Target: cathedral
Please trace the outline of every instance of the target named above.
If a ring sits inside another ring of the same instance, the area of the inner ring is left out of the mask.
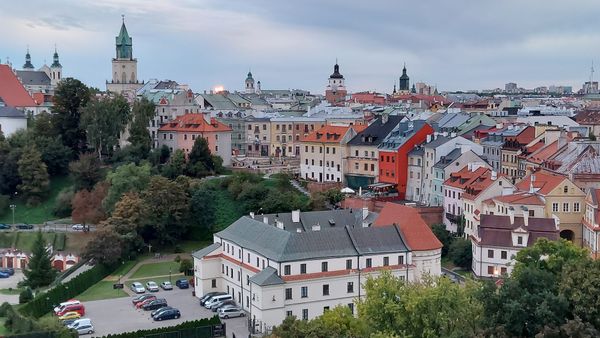
[[[106,85],[107,91],[121,94],[128,96],[135,97],[135,92],[143,86],[143,81],[139,82],[137,75],[137,59],[133,58],[132,47],[132,39],[129,35],[123,19],[119,34],[116,38],[116,57],[112,59],[112,81],[107,81]]]

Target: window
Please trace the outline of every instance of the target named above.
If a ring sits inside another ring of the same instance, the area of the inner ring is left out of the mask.
[[[404,256],[398,256],[398,265],[403,265],[404,263]]]
[[[523,244],[523,238],[522,236],[518,236],[517,241],[518,244],[521,245]]]
[[[389,256],[388,258],[387,256],[383,258],[383,265],[385,266],[389,266]]]
[[[488,250],[488,258],[494,258],[494,250]]]
[[[259,267],[259,259],[257,256],[256,261],[256,266]]]
[[[248,126],[248,130],[252,130],[252,125],[249,124]]]
[[[364,171],[368,171],[368,165],[366,162],[364,165]]]
[[[355,167],[354,165],[356,171],[357,170],[359,169],[359,163],[355,163]]]
[[[301,298],[307,298],[308,296],[308,289],[305,285],[304,287],[301,287]]]
[[[578,202],[574,202],[573,207],[573,212],[580,212],[580,203]]]
[[[507,268],[505,267],[501,267],[501,275],[506,275],[507,273]]]
[[[217,287],[217,283],[216,279],[212,279],[211,282],[211,286],[212,288],[216,288]]]
[[[293,316],[293,312],[291,311],[286,311],[286,317],[292,317]]]
[[[353,282],[348,282],[347,285],[347,292],[349,293],[353,293],[354,291]]]
[[[568,186],[564,186],[563,191],[563,193],[568,193]]]
[[[302,319],[304,320],[308,320],[308,309],[303,309],[302,312]]]
[[[322,272],[327,272],[328,270],[328,263],[326,262],[322,262]]]
[[[563,212],[569,212],[569,203],[563,203]]]
[[[328,284],[324,284],[323,287],[323,295],[325,296],[329,295],[329,286]]]
[[[534,210],[529,210],[528,213],[529,217],[534,217],[535,213]]]
[[[329,311],[330,309],[330,307],[329,306],[325,306],[323,309],[323,312]]]
[[[300,265],[300,273],[302,274],[306,274],[306,263],[305,265],[304,263]]]
[[[292,289],[290,288],[286,288],[285,291],[285,300],[291,300],[292,298]]]
[[[247,262],[250,263],[250,253],[247,253]]]
[[[552,211],[554,212],[558,212],[559,210],[559,204],[557,203],[552,203]]]
[[[487,269],[487,274],[492,275],[494,275],[494,267],[492,266],[488,266]]]
[[[366,267],[368,268],[372,267],[372,260],[371,258],[367,258],[366,261]]]
[[[336,153],[336,149],[334,146],[332,149],[332,154],[335,154]]]
[[[507,251],[503,251],[505,250],[501,251],[501,259],[507,259]]]
[[[284,275],[290,275],[291,273],[291,265],[284,265]]]
[[[349,303],[348,306],[348,307],[350,310],[353,315],[354,313],[354,305],[353,303]]]
[[[352,261],[351,259],[347,259],[346,262],[346,269],[350,270],[351,268],[352,270]]]
[[[247,277],[246,280],[246,284],[249,285],[250,285],[249,277],[250,279],[249,275],[245,276]]]

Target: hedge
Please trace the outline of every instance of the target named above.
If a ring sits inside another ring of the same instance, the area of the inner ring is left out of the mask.
[[[38,318],[51,311],[54,305],[61,303],[80,294],[109,275],[115,269],[98,264],[92,268],[82,273],[68,282],[63,284],[58,285],[46,292],[38,293],[34,299],[23,306],[20,310],[23,314],[36,318]]]
[[[187,332],[182,336],[189,337],[204,337],[208,338],[212,337],[212,326],[215,325],[222,324],[218,316],[214,316],[211,318],[206,318],[198,320],[184,322],[175,326],[157,328],[155,329],[141,330],[109,335],[105,338],[139,338],[157,335],[165,334],[165,336],[181,336],[177,333]],[[195,329],[201,329],[203,328],[207,328],[206,335],[201,332],[199,334],[188,334]]]
[[[63,251],[65,250],[66,240],[66,234],[62,232],[59,232],[55,234],[53,246],[53,250],[59,251]]]

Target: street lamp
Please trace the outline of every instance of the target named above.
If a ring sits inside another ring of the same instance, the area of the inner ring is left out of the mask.
[[[169,281],[171,284],[172,281],[171,279],[171,275],[172,271],[171,273],[172,268],[170,266],[169,268]]]
[[[12,224],[14,228],[15,222],[15,212],[16,206],[15,204],[11,204],[10,207],[12,211]]]

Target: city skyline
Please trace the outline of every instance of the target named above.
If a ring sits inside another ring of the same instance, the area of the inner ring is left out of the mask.
[[[19,3],[4,4],[0,17],[13,34],[6,36],[5,47],[0,58],[4,63],[8,55],[14,68],[21,69],[28,46],[36,69],[50,62],[56,43],[66,76],[77,77],[89,85],[103,89],[110,76],[110,61],[114,56],[114,37],[118,34],[122,13],[133,41],[133,54],[138,60],[139,78],[145,80],[153,78],[174,80],[186,84],[196,91],[210,90],[220,84],[229,90],[242,90],[246,73],[251,69],[255,79],[261,81],[263,89],[301,88],[322,94],[337,57],[349,91],[375,90],[390,93],[406,62],[411,81],[437,85],[440,91],[503,88],[506,82],[515,82],[521,87],[560,85],[572,86],[576,92],[589,77],[591,63],[600,52],[600,34],[593,29],[593,18],[599,12],[592,1],[581,2],[576,9],[568,4],[536,1],[517,6],[511,1],[500,4],[471,4],[467,6],[439,3],[434,6],[407,2],[381,2],[379,7],[334,1],[323,4],[312,1],[297,3],[195,1],[149,2],[136,0],[114,1],[98,3],[61,1],[38,16]],[[514,25],[506,25],[501,17],[510,17]],[[41,7],[43,3],[32,0],[31,5]]]

